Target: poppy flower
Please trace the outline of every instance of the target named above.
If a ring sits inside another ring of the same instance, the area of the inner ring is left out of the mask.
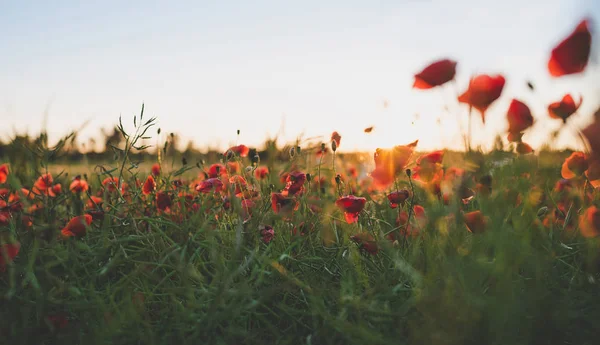
[[[548,69],[551,76],[558,77],[582,72],[586,67],[589,59],[591,47],[591,34],[589,29],[587,20],[582,20],[577,26],[573,32],[556,46],[551,52],[551,56],[548,62]]]
[[[507,138],[509,142],[515,142],[517,143],[522,141],[522,136],[523,138],[524,133],[520,132],[515,133],[509,132]]]
[[[591,155],[594,160],[600,161],[600,107],[594,115],[594,121],[589,125],[581,131],[583,135],[587,140],[591,149]]]
[[[291,232],[293,237],[294,236],[305,236],[309,234],[314,228],[314,225],[310,225],[305,223],[306,222],[301,222],[299,225],[294,227]]]
[[[519,100],[513,99],[511,103],[507,112],[507,118],[509,125],[508,133],[520,133],[524,131],[533,125],[534,120],[530,110],[528,106]]]
[[[66,328],[68,325],[68,320],[65,314],[63,313],[57,313],[59,314],[54,314],[46,316],[46,321],[52,326],[54,330],[58,330]]]
[[[76,176],[74,180],[72,182],[69,187],[70,191],[76,193],[86,192],[89,188],[89,187],[88,183],[84,180],[82,180],[80,176]]]
[[[331,141],[336,143],[336,148],[339,148],[341,141],[341,135],[336,131],[334,131],[331,135]]]
[[[148,175],[148,176],[144,184],[142,189],[142,193],[145,195],[148,195],[152,193],[156,188],[156,183],[152,175]]]
[[[269,173],[269,171],[268,167],[264,166],[260,166],[256,168],[254,173],[256,178],[260,180],[262,180],[266,178]]]
[[[155,176],[159,176],[161,172],[161,168],[159,164],[158,163],[154,163],[151,168],[151,174]]]
[[[207,173],[208,173],[209,178],[216,178],[220,176],[221,175],[227,175],[227,171],[225,166],[223,164],[215,163],[210,166]]]
[[[464,214],[464,221],[469,231],[475,234],[483,233],[486,227],[487,221],[481,212],[481,211],[477,210]]]
[[[246,157],[248,155],[249,151],[249,147],[248,147],[244,145],[239,145],[231,147],[223,154],[227,158],[233,157],[235,155],[242,157]]]
[[[157,193],[156,194],[156,201],[155,201],[157,209],[161,211],[165,211],[166,210],[172,206],[172,200],[170,195],[166,192],[161,191]]]
[[[392,183],[397,175],[404,172],[414,151],[414,149],[418,143],[418,139],[416,141],[407,145],[398,145],[391,149],[382,149],[378,148],[374,154],[375,169],[370,175],[374,181],[374,187],[377,189],[385,189]]]
[[[522,154],[528,154],[534,152],[533,148],[528,144],[523,142],[519,142],[518,144],[517,142],[516,149],[517,153]]]
[[[7,163],[0,165],[0,184],[2,184],[6,182],[9,174],[9,167]]]
[[[243,199],[241,202],[241,214],[242,218],[246,221],[250,219],[252,215],[253,211],[256,206],[256,203],[251,199]]]
[[[117,187],[119,182],[119,178],[117,177],[106,177],[102,182],[103,187],[110,192],[113,192],[117,190]]]
[[[372,126],[368,127],[364,129],[364,133],[371,133],[373,131],[374,127],[375,126]]]
[[[38,190],[42,192],[44,192],[50,188],[51,188],[53,182],[53,178],[51,174],[47,173],[42,175],[38,178],[34,184],[34,187]]]
[[[102,206],[103,200],[101,197],[93,196],[93,194],[87,202],[86,205],[89,208],[94,208]]]
[[[377,243],[374,238],[371,234],[366,232],[362,232],[357,234],[350,237],[351,240],[357,244],[358,244],[360,249],[365,251],[372,255],[376,255],[379,249]]]
[[[348,195],[339,198],[336,202],[337,206],[344,211],[345,221],[350,224],[357,222],[359,214],[363,209],[366,203],[366,199],[362,197],[357,197],[352,195]]]
[[[13,262],[14,259],[18,254],[20,250],[20,242],[15,242],[13,243],[9,243],[0,245],[0,272],[4,272],[9,263]]]
[[[268,225],[264,225],[259,227],[261,238],[261,239],[265,244],[269,244],[273,239],[275,234],[273,227]]]
[[[242,193],[245,188],[247,191],[247,181],[240,175],[234,175],[230,178],[229,179],[229,183],[235,186],[234,194],[238,195]]]
[[[430,182],[436,175],[441,169],[441,163],[443,160],[444,152],[443,150],[439,150],[420,157],[417,161],[417,166],[413,170],[413,178],[425,182]]]
[[[551,118],[558,119],[562,119],[564,124],[571,115],[572,115],[578,110],[582,103],[582,97],[580,97],[579,102],[575,103],[574,99],[570,94],[566,94],[560,101],[551,103],[548,107],[548,111]]]
[[[410,192],[406,189],[401,189],[403,190],[394,191],[387,195],[387,199],[389,200],[391,209],[392,208],[397,208],[399,204],[400,205],[404,205],[405,201],[410,197]]]
[[[454,79],[456,72],[456,68],[457,62],[448,59],[444,59],[432,63],[426,67],[420,72],[416,74],[413,86],[413,88],[422,89],[430,89],[444,84]]]
[[[589,168],[587,158],[583,152],[573,152],[569,157],[565,159],[561,169],[561,176],[565,179],[571,179],[575,177],[580,176]]]
[[[55,184],[50,188],[50,194],[52,194],[54,196],[60,195],[62,192],[62,185],[59,183]]]
[[[286,178],[286,186],[282,193],[284,196],[288,196],[295,195],[299,193],[303,190],[303,186],[306,180],[306,174],[300,171],[296,171],[288,174]]]
[[[600,235],[600,210],[596,206],[592,206],[587,208],[585,212],[580,216],[580,231],[583,236],[587,238],[595,237]]]
[[[281,213],[286,215],[290,215],[293,211],[298,209],[299,205],[295,199],[285,196],[281,193],[271,193],[271,203],[273,211],[277,214]]]
[[[85,236],[86,232],[86,227],[92,224],[92,216],[86,213],[85,215],[73,217],[62,230],[61,232],[63,236],[68,237],[81,237]]]
[[[483,75],[478,75],[471,79],[468,88],[458,99],[459,102],[468,104],[479,111],[481,113],[482,121],[485,125],[485,112],[493,102],[499,98],[503,90],[505,83],[505,78],[500,75],[493,76],[482,74]]]
[[[217,193],[221,191],[222,191],[223,187],[224,186],[222,181],[218,178],[210,178],[208,179],[203,181],[198,185],[196,187],[196,191],[203,193],[208,193],[212,192]]]

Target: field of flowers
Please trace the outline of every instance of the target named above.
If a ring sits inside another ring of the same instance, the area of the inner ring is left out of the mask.
[[[375,151],[366,165],[356,155],[339,153],[343,137],[334,131],[329,142],[313,147],[287,146],[281,155],[264,156],[242,144],[230,148],[216,161],[173,164],[159,149],[146,169],[131,158],[131,153],[148,149],[140,143],[156,131],[154,118],[144,118],[143,110],[134,120],[135,132],[130,134],[119,124],[125,145],[115,149],[117,159],[82,172],[55,164],[66,140],[51,148],[42,142],[0,158],[0,343],[5,344],[376,344],[597,344],[600,324],[600,110],[592,124],[580,131],[587,152],[535,152],[520,138],[535,120],[526,104],[514,99],[506,113],[512,151],[477,152],[467,146],[465,152],[436,151],[420,154],[417,141]],[[585,20],[553,50],[548,66],[550,74],[556,77],[583,72],[590,55],[591,36]],[[501,95],[505,81],[502,76],[476,75],[459,99],[485,118],[486,109]],[[437,88],[454,79],[456,62],[441,59],[415,75],[415,89]],[[569,95],[547,107],[550,116],[566,123],[580,105]]]

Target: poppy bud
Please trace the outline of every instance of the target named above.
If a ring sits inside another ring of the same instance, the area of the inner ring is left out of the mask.
[[[309,183],[311,181],[312,177],[313,176],[309,173],[307,173],[306,175],[306,179]]]
[[[340,174],[337,174],[335,177],[336,184],[339,185],[341,182],[341,178]]]
[[[405,171],[407,176],[410,178],[412,173],[410,169],[406,169],[406,171]]]
[[[332,140],[331,145],[333,153],[334,152],[336,152],[337,148],[337,144],[335,140]]]
[[[238,128],[237,133],[237,135],[240,135],[240,130]]]
[[[290,157],[292,157],[292,159],[295,155],[295,149],[296,148],[292,147],[289,152]]]
[[[158,134],[162,133],[161,132],[161,128],[158,128],[157,133]]]
[[[182,165],[187,165],[187,163],[188,163],[186,158],[184,157],[182,157]]]
[[[325,143],[321,143],[321,152],[325,152],[326,151],[326,147]]]
[[[299,155],[301,152],[301,147],[300,146],[296,146],[296,150]]]

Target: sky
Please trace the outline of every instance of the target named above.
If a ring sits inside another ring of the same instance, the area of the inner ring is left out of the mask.
[[[267,137],[279,135],[281,144],[298,139],[326,142],[334,129],[342,135],[340,150],[372,150],[419,140],[419,149],[464,148],[461,136],[466,128],[468,109],[456,102],[456,94],[465,90],[470,76],[475,73],[503,74],[508,80],[502,96],[489,110],[485,127],[477,114],[473,119],[473,144],[490,148],[495,135],[507,131],[506,111],[512,97],[523,101],[531,107],[536,123],[523,139],[535,148],[549,142],[555,147],[580,147],[575,131],[591,121],[592,114],[600,105],[600,45],[595,31],[592,40],[592,60],[584,74],[552,79],[545,68],[552,48],[572,31],[580,20],[590,17],[596,29],[600,26],[600,0],[561,0],[447,1],[443,0],[297,1],[112,1],[18,1],[0,0],[0,139],[7,140],[16,133],[38,134],[45,125],[52,141],[87,123],[80,133],[80,141],[100,134],[100,128],[113,127],[121,115],[130,129],[133,117],[145,102],[146,116],[156,116],[163,134],[176,131],[185,142],[192,140],[197,148],[222,148],[237,143],[259,147]],[[446,57],[458,61],[456,82],[428,91],[412,89],[414,74],[433,61]],[[584,97],[581,109],[555,141],[549,135],[561,122],[547,118],[547,104],[560,99],[567,92]],[[527,79],[537,87],[533,94],[526,88]],[[365,135],[363,128],[374,126],[373,132]]]

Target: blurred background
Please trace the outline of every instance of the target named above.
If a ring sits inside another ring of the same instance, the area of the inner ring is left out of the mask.
[[[600,21],[600,2],[595,0],[467,1],[303,1],[299,2],[263,1],[99,1],[1,1],[0,6],[0,120],[0,140],[9,141],[17,134],[36,134],[46,128],[51,142],[84,125],[76,140],[101,151],[100,131],[112,129],[122,115],[127,128],[144,101],[148,116],[156,116],[163,133],[177,132],[180,146],[223,149],[236,142],[259,147],[267,138],[277,136],[282,143],[300,138],[327,141],[334,129],[343,135],[340,151],[367,151],[418,140],[420,151],[441,148],[464,149],[460,127],[466,127],[468,108],[455,102],[457,93],[465,90],[472,73],[502,73],[508,80],[502,96],[489,110],[485,128],[476,113],[473,119],[473,145],[491,149],[494,136],[506,132],[506,111],[512,98],[520,99],[530,106],[537,123],[523,138],[535,148],[549,142],[550,134],[562,124],[547,117],[547,104],[560,100],[565,93],[583,96],[583,106],[552,144],[553,148],[580,147],[574,131],[590,122],[593,112],[600,106],[599,51],[596,32]],[[552,48],[572,31],[583,18],[591,19],[593,33],[591,62],[583,74],[554,79],[547,74],[547,62]],[[415,73],[441,57],[458,61],[456,83],[425,91],[411,89]],[[365,134],[362,129],[374,125],[373,133]],[[535,84],[535,92],[528,89],[527,80]]]

